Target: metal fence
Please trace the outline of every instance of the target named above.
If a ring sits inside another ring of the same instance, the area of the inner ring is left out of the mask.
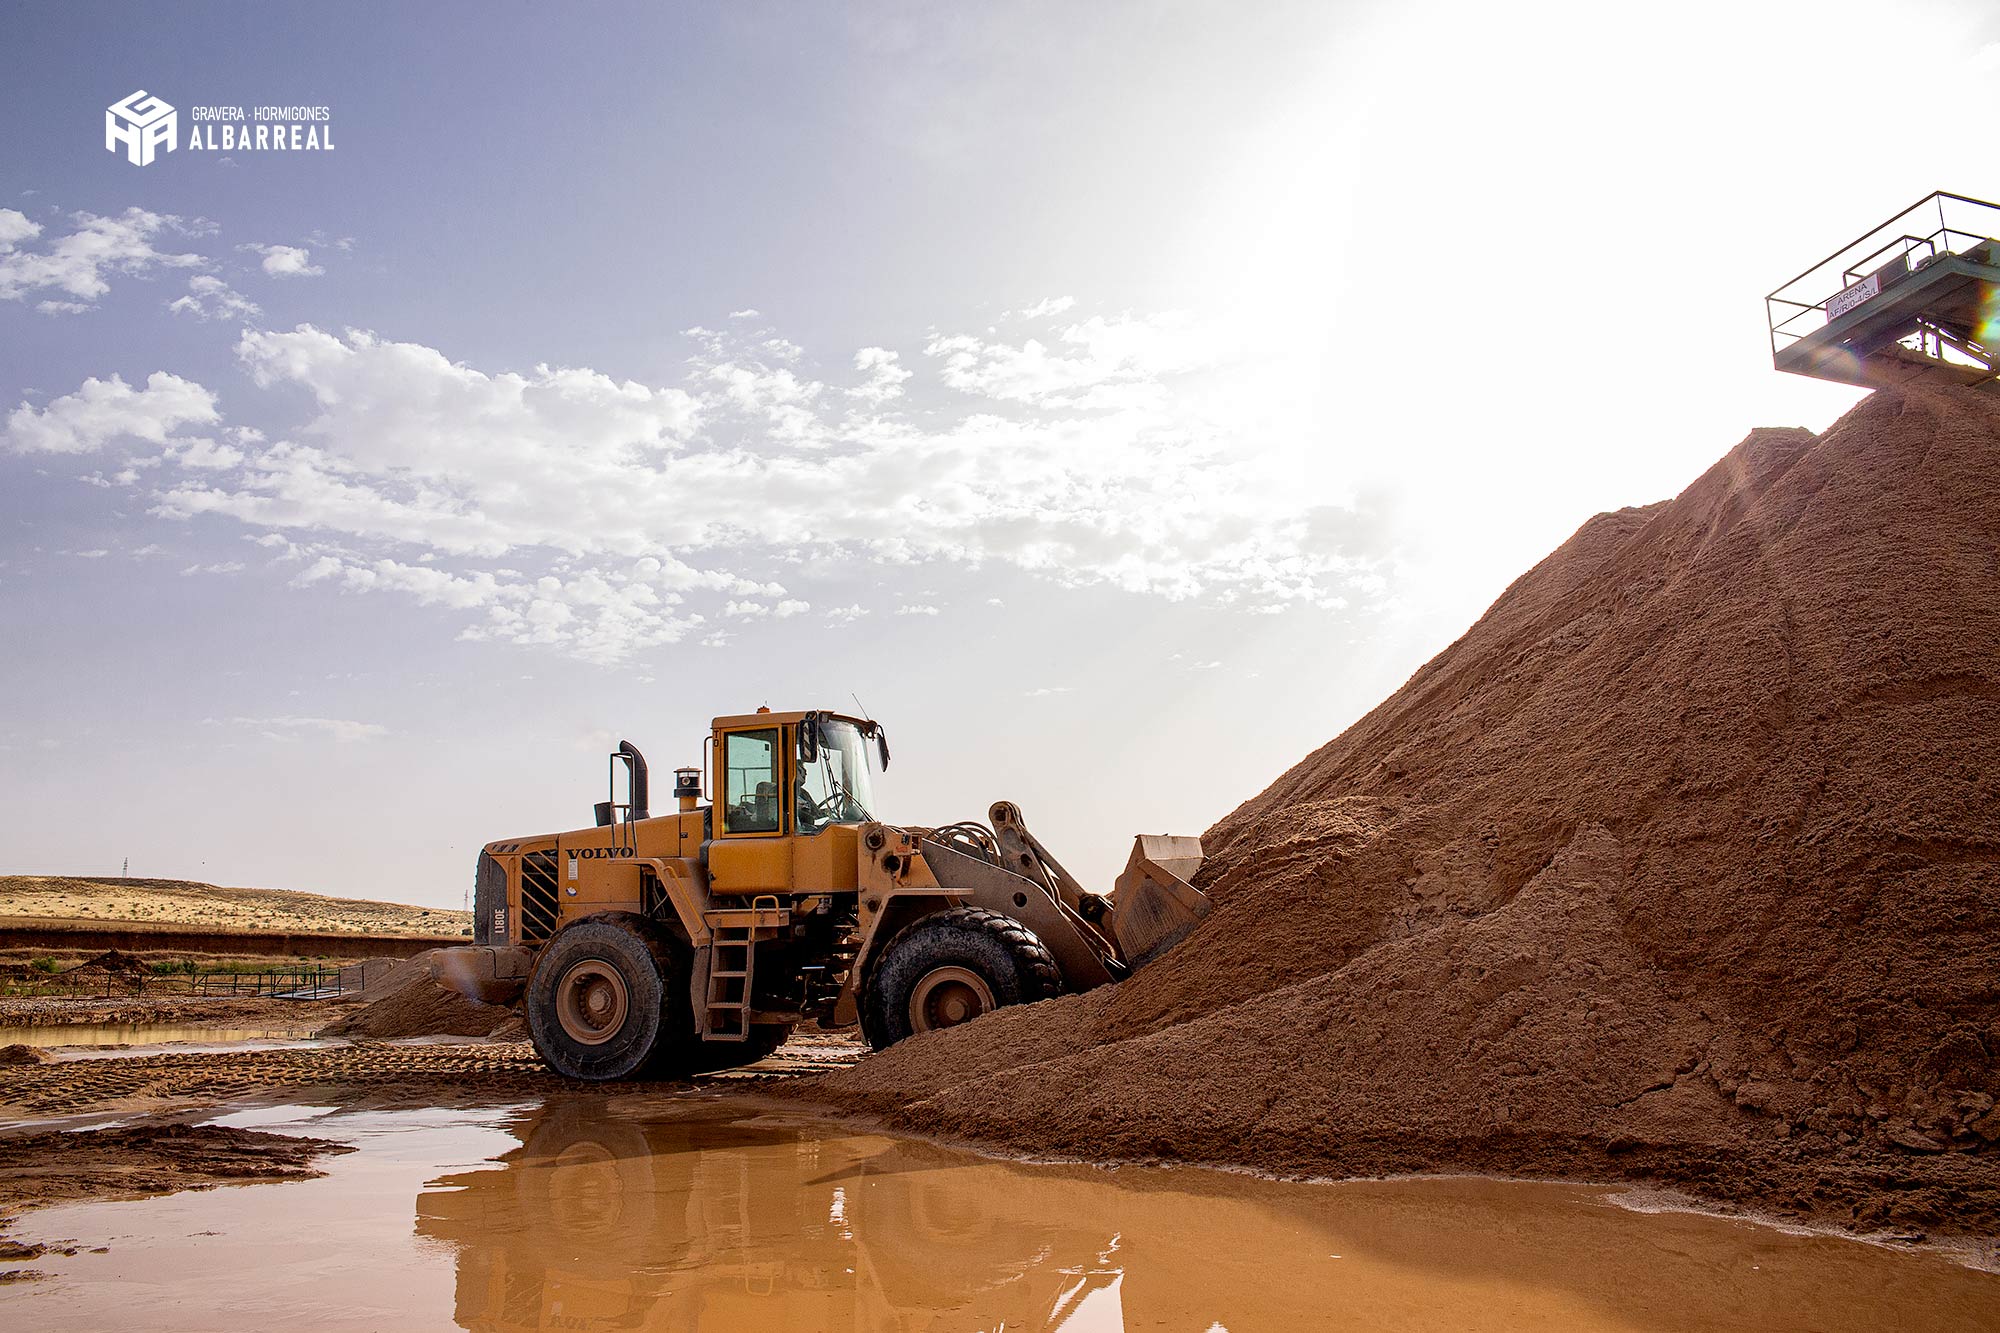
[[[192,974],[193,993],[200,995],[242,995],[287,998],[324,998],[344,994],[343,969],[328,967],[305,968],[254,972],[208,972]]]
[[[0,981],[0,989],[15,996],[113,999],[140,996],[331,998],[347,993],[342,967],[314,966],[256,971],[219,970],[163,973],[87,967],[51,973],[30,972]]]

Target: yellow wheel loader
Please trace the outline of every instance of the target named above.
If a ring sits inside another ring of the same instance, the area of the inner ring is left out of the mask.
[[[829,711],[758,712],[714,719],[701,766],[676,770],[674,814],[651,813],[647,762],[629,742],[608,757],[608,793],[591,828],[490,842],[477,858],[475,943],[450,968],[466,990],[487,1001],[522,1002],[536,1049],[556,1073],[591,1080],[680,1075],[752,1062],[770,1052],[802,1020],[834,1028],[856,1023],[877,1050],[918,1032],[964,1023],[995,1008],[1102,985],[1146,964],[1191,930],[1209,903],[1190,883],[1203,858],[1198,838],[1142,835],[1110,894],[1086,892],[1029,831],[1014,804],[993,804],[988,823],[906,828],[878,820],[870,775],[890,762],[886,734],[878,723]]]

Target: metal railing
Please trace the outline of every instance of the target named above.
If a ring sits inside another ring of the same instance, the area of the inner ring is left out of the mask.
[[[0,991],[16,997],[31,998],[113,999],[147,996],[313,998],[336,997],[348,993],[342,967],[312,966],[299,968],[246,971],[221,970],[161,973],[87,967],[50,973],[30,973],[5,979]]]
[[[1940,190],[1892,217],[1777,288],[1765,298],[1772,355],[1831,322],[1827,305],[1850,287],[1882,269],[1901,263],[1912,270],[1944,254],[1955,254],[2000,236],[2000,205]]]
[[[193,993],[200,995],[233,995],[314,998],[344,994],[343,969],[326,967],[311,967],[245,973],[220,971],[192,974]]]

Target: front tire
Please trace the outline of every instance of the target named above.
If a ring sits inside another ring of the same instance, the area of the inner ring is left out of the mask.
[[[622,915],[587,918],[563,929],[545,949],[527,988],[525,1007],[532,1041],[545,1063],[558,1074],[579,1080],[602,1081],[629,1077],[643,1069],[661,1045],[685,1042],[686,1036],[670,1018],[686,1012],[687,973],[685,961],[648,923]]]
[[[869,975],[862,1014],[864,1032],[873,1048],[879,1051],[916,1033],[960,1025],[1003,1005],[1034,1002],[1061,992],[1061,975],[1051,952],[1030,929],[1015,919],[984,908],[958,907],[928,915],[904,928],[888,944]]]

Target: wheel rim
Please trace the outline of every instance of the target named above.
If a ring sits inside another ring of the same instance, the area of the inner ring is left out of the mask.
[[[563,976],[557,988],[557,1016],[565,1033],[578,1043],[595,1046],[609,1040],[622,1029],[630,1007],[629,991],[624,978],[616,968],[604,960],[584,959],[573,965]]]
[[[602,1144],[587,1140],[568,1146],[547,1168],[561,1187],[549,1189],[548,1219],[560,1235],[604,1240],[622,1235],[621,1222],[625,1209],[624,1184],[615,1155]]]
[[[959,1025],[998,1007],[993,991],[985,978],[970,969],[954,965],[937,968],[920,979],[912,993],[909,1005],[910,1026],[913,1032],[923,1032]]]

